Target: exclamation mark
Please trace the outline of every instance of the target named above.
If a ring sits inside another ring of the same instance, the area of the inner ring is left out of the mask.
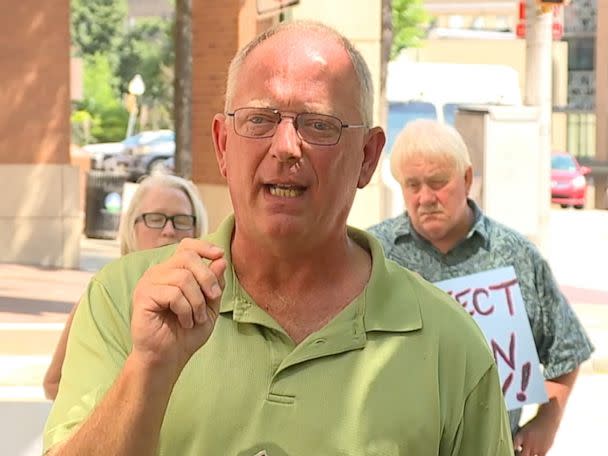
[[[506,393],[508,389],[512,382],[513,378],[513,373],[510,373],[503,383],[502,390],[503,395],[506,395]]]
[[[517,393],[516,397],[520,402],[524,402],[527,398],[525,391],[528,387],[530,376],[531,364],[532,363],[528,362],[523,365],[522,372],[521,391]]]

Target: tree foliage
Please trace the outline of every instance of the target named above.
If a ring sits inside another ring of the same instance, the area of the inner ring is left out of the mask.
[[[127,8],[126,0],[71,0],[71,29],[72,43],[75,48],[77,55],[81,56],[102,53],[111,54],[115,53],[124,31]]]
[[[393,38],[391,52],[391,59],[395,58],[404,48],[418,46],[425,33],[422,26],[429,21],[429,16],[423,6],[422,0],[392,0],[392,16]]]
[[[146,90],[142,98],[143,103],[149,106],[171,107],[173,100],[173,69],[175,57],[172,37],[173,23],[170,19],[154,18],[139,20],[127,31],[121,43],[117,74],[120,82],[120,88],[123,93],[127,93],[128,83],[135,74],[140,74],[146,85]]]
[[[127,0],[71,0],[71,24],[73,52],[84,60],[84,99],[76,104],[75,108],[91,115],[91,140],[104,141],[120,140],[124,138],[128,115],[123,103],[123,96],[128,92],[128,84],[135,74],[141,74],[146,86],[145,95],[138,101],[145,106],[153,128],[171,127],[173,96],[173,67],[174,57],[172,27],[173,20],[156,18],[127,21]],[[88,135],[80,135],[73,140],[77,141]],[[141,127],[148,128],[149,124]]]
[[[84,58],[84,79],[83,83],[84,99],[78,105],[79,109],[90,114],[92,119],[92,125],[90,131],[91,135],[99,141],[110,141],[119,140],[124,138],[128,118],[128,114],[121,102],[119,93],[116,89],[118,81],[112,70],[107,55],[98,53]]]

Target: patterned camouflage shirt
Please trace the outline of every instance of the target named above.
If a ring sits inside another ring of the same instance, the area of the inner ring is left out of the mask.
[[[388,258],[407,268],[417,272],[431,283],[512,265],[516,272],[539,358],[546,378],[551,379],[572,371],[591,355],[593,348],[582,326],[558,287],[548,264],[534,245],[519,233],[483,215],[475,203],[469,199],[469,206],[474,210],[474,223],[466,238],[445,255],[414,230],[406,213],[378,224],[369,229],[381,242]],[[516,429],[522,410],[510,411],[512,429]]]

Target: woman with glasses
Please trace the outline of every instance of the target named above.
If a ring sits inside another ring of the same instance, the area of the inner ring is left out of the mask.
[[[120,243],[121,255],[134,251],[158,247],[178,242],[187,237],[199,237],[207,232],[207,216],[195,186],[191,182],[176,176],[159,174],[148,177],[143,180],[134,194],[130,204],[121,222],[118,238]]]
[[[205,234],[208,228],[206,211],[195,186],[189,181],[177,176],[159,174],[147,177],[141,181],[131,200],[129,207],[121,220],[118,236],[121,254],[125,255],[131,252],[159,247],[179,242],[185,238],[197,238]],[[44,379],[43,385],[46,397],[52,400],[56,397],[61,376],[61,369],[64,360],[68,336],[76,306],[75,305],[69,316]]]

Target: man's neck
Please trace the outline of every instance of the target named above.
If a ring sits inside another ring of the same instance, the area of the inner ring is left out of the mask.
[[[232,262],[240,280],[245,277],[252,281],[267,284],[274,289],[283,288],[288,284],[292,286],[298,283],[308,283],[325,282],[327,278],[350,268],[363,249],[347,236],[345,231],[344,236],[326,240],[322,242],[318,240],[314,243],[276,240],[259,243],[247,238],[240,237],[236,233],[231,246]]]
[[[256,248],[250,243],[244,246],[234,240],[231,249],[234,269],[241,285],[260,307],[272,316],[284,329],[289,336],[297,343],[321,328],[363,291],[371,275],[371,256],[366,250],[346,236],[342,242],[334,242],[321,243],[303,250],[291,249],[287,246],[276,245],[272,248]]]

